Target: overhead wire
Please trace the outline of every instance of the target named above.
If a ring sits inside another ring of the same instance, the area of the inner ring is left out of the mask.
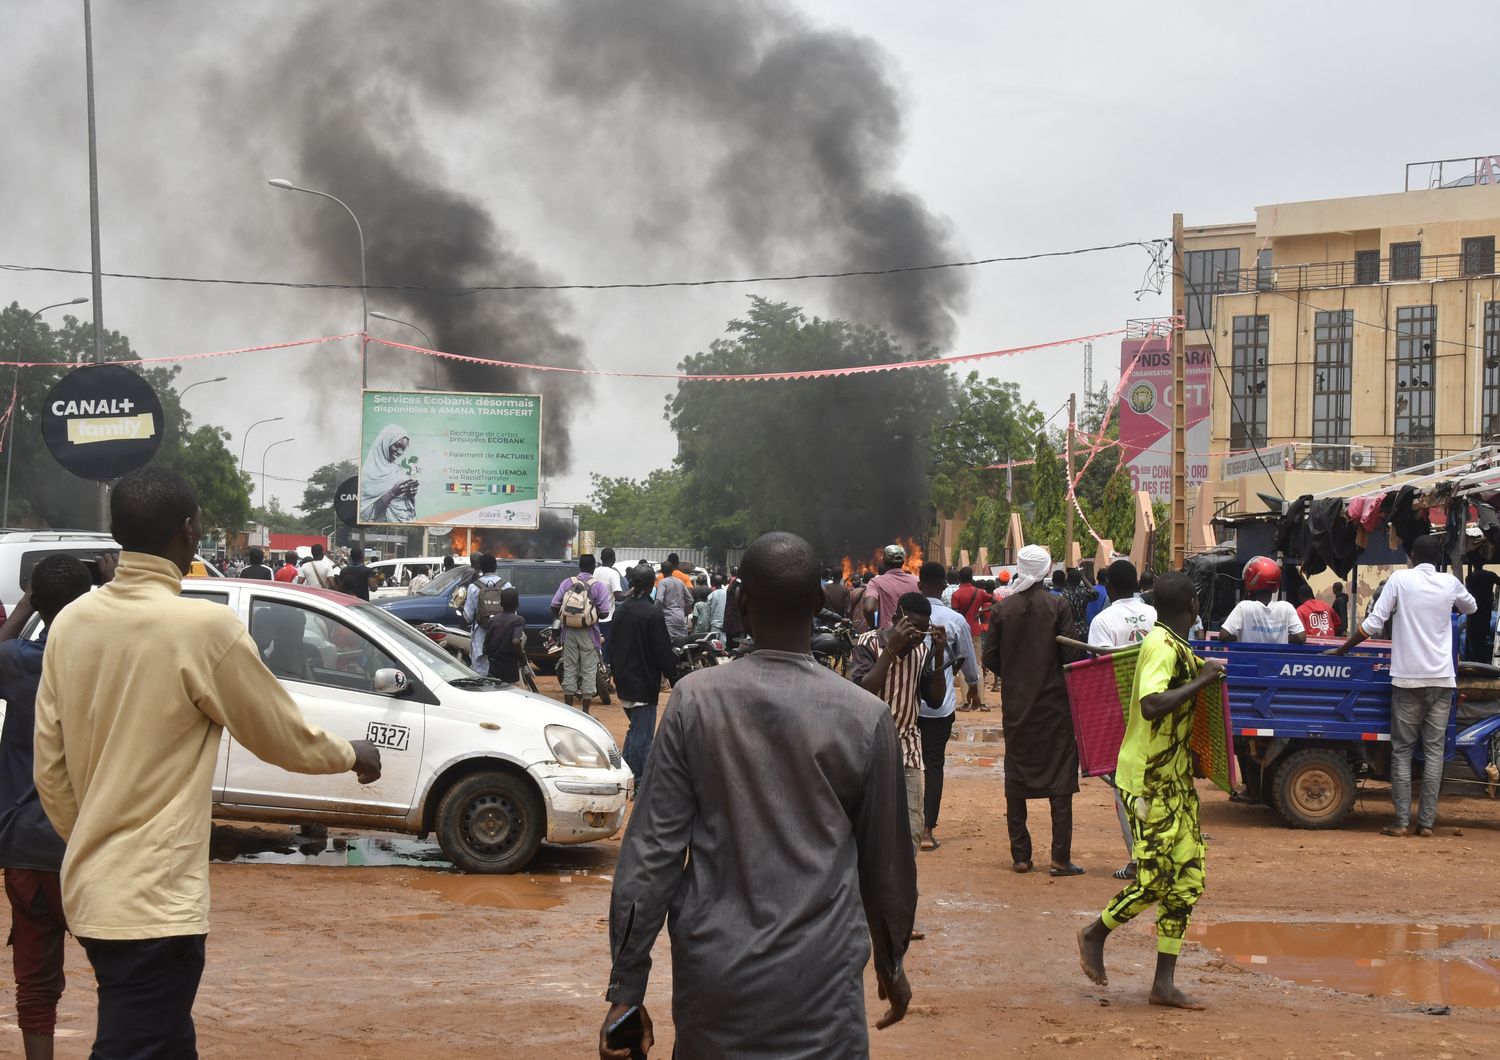
[[[359,290],[414,291],[458,295],[493,292],[640,290],[671,288],[687,288],[882,276],[975,267],[1001,263],[1022,262],[1082,255],[1134,247],[1144,249],[1155,259],[1160,253],[1160,245],[1171,241],[1156,239],[1126,241],[1110,244],[1025,254],[994,256],[969,260],[887,267],[667,281],[623,281],[596,283],[492,283],[458,286],[423,284],[361,284],[265,280],[116,272],[103,272],[103,276],[114,279],[318,290]],[[0,270],[19,272],[41,272],[91,276],[91,270],[84,269],[9,263],[0,263]]]

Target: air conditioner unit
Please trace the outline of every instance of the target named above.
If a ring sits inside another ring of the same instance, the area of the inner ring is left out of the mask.
[[[1374,451],[1369,448],[1353,448],[1350,454],[1350,465],[1356,469],[1366,469],[1374,467],[1376,461]]]

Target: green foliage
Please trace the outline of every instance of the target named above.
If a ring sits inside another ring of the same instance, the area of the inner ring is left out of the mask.
[[[1157,527],[1153,561],[1154,570],[1159,573],[1171,570],[1170,515],[1170,506],[1165,502],[1157,499],[1152,502],[1154,520]]]
[[[198,494],[204,529],[224,532],[237,530],[247,526],[250,514],[250,477],[240,470],[235,456],[225,444],[230,435],[217,427],[203,426],[160,450],[155,461],[159,465],[178,471],[192,483]]]
[[[780,385],[680,384],[666,411],[679,442],[682,514],[694,538],[716,555],[773,528],[806,536],[826,557],[867,554],[883,543],[876,534],[920,535],[931,522],[924,488],[931,472],[932,427],[951,415],[951,377],[941,369],[915,369]],[[728,324],[729,335],[680,363],[685,374],[769,372],[869,365],[930,356],[930,349],[904,351],[887,333],[841,321],[809,318],[797,307],[753,297],[747,315]]]
[[[55,362],[58,368],[29,369],[0,377],[16,386],[17,404],[10,481],[10,524],[91,529],[98,527],[97,492],[92,484],[61,470],[42,441],[39,416],[46,395],[59,379],[83,360],[94,360],[93,323],[67,314],[56,328],[45,317],[30,319],[30,311],[14,303],[0,310],[0,349],[12,360]],[[222,519],[238,510],[235,480],[229,475],[217,450],[223,448],[223,438],[194,433],[175,390],[176,367],[130,368],[151,383],[164,407],[164,436],[156,459],[172,467],[202,469],[207,475],[216,518]],[[103,337],[104,361],[129,360],[136,356],[127,338],[118,331],[106,331]],[[8,404],[8,395],[0,395],[0,408]],[[248,508],[248,487],[243,501]]]
[[[1057,455],[1061,448],[1045,431],[1038,435],[1033,451],[1033,464],[1030,477],[1033,506],[1032,516],[1025,526],[1027,544],[1039,544],[1048,548],[1055,560],[1061,560],[1064,552],[1063,542],[1066,532],[1066,513],[1068,506],[1063,464]]]
[[[301,533],[310,532],[315,533],[328,523],[323,523],[309,531],[307,527],[308,519],[283,508],[276,496],[271,496],[267,506],[253,508],[250,515],[250,523],[265,526],[270,533]]]
[[[974,501],[972,510],[959,535],[957,548],[948,561],[953,564],[958,563],[957,549],[968,549],[972,561],[977,561],[978,550],[982,547],[988,548],[992,562],[997,561],[1005,544],[1005,540],[1012,508],[1006,503],[1002,494],[999,498],[981,496]]]
[[[682,495],[685,475],[678,469],[658,469],[640,481],[624,477],[610,477],[594,474],[589,504],[578,509],[581,530],[594,532],[599,547],[637,546],[642,547],[691,546],[695,540],[684,521]]]
[[[936,511],[942,519],[958,516],[985,495],[1004,499],[1006,472],[1002,470],[978,470],[991,465],[1024,459],[1032,446],[1032,439],[1043,418],[1034,404],[1022,401],[1017,383],[982,379],[975,371],[954,388],[951,412],[936,425],[932,437],[931,498]],[[1022,469],[1016,469],[1012,503],[1019,504],[1029,499],[1029,478]]]
[[[305,484],[303,497],[298,507],[303,514],[301,526],[294,529],[310,533],[317,533],[330,524],[337,522],[334,505],[338,484],[357,473],[357,465],[352,459],[323,465],[312,473]]]

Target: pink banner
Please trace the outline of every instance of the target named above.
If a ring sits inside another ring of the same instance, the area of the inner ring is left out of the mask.
[[[1135,488],[1163,500],[1171,500],[1172,367],[1171,344],[1167,336],[1144,339],[1126,339],[1121,342],[1121,371],[1128,370],[1133,361],[1136,367],[1119,396],[1120,437]],[[1187,487],[1193,490],[1207,478],[1211,428],[1210,406],[1211,358],[1210,348],[1193,346],[1185,350],[1186,371]]]

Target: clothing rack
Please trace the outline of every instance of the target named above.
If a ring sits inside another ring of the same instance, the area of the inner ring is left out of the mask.
[[[1470,476],[1488,472],[1493,478],[1484,480],[1500,483],[1500,446],[1489,445],[1386,474],[1374,476],[1350,483],[1313,495],[1313,499],[1322,499],[1333,496],[1359,496],[1366,493],[1383,492],[1405,486],[1420,486],[1439,482],[1457,477],[1465,485]],[[1436,467],[1440,465],[1451,465],[1436,471],[1400,482],[1390,481],[1394,476]]]

